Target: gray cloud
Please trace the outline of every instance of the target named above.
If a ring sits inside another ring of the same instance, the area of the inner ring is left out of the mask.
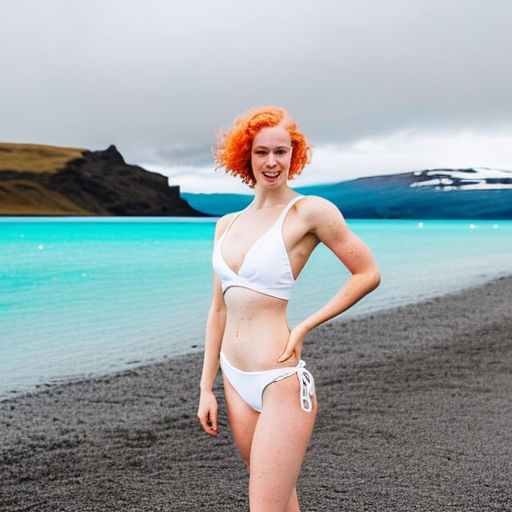
[[[198,167],[212,165],[213,157],[213,145],[185,143],[168,145],[152,148],[148,148],[138,151],[138,158],[148,164],[164,165],[170,162],[175,166],[188,167]]]
[[[237,114],[255,105],[278,104],[288,109],[315,145],[334,144],[342,147],[364,137],[373,137],[404,129],[512,131],[512,70],[510,65],[512,4],[509,0],[440,0],[276,1],[240,2],[235,0],[178,2],[162,0],[47,0],[21,0],[3,5],[0,40],[3,50],[0,140],[45,143],[100,148],[114,142],[130,161],[165,163],[172,165],[207,165],[217,129],[230,123]]]

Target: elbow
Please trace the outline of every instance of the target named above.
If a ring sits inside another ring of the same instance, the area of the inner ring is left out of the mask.
[[[353,277],[357,277],[359,281],[359,286],[363,297],[374,290],[379,286],[381,279],[380,273],[378,269],[372,269],[357,274],[353,274]]]
[[[226,307],[223,301],[216,301],[211,304],[210,309],[210,315],[215,316],[219,315],[224,316],[226,315]]]
[[[370,292],[376,289],[380,284],[381,280],[381,276],[380,272],[378,268],[377,268],[373,270],[368,274],[368,292]]]
[[[377,269],[373,277],[373,282],[374,284],[373,289],[375,289],[380,285],[381,281],[381,275],[379,270]]]

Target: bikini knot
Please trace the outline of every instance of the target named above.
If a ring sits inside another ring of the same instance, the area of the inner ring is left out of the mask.
[[[300,398],[301,408],[306,412],[312,411],[313,407],[312,397],[314,393],[314,380],[312,375],[305,367],[306,363],[302,360],[300,360],[296,368],[297,377],[298,377],[300,385]]]

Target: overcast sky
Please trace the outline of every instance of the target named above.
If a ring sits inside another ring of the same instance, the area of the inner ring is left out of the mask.
[[[211,152],[217,129],[228,126],[238,114],[253,106],[275,104],[286,108],[313,143],[313,162],[294,184],[334,182],[361,176],[437,167],[479,166],[512,169],[512,0],[218,0],[184,1],[160,0],[20,0],[2,3],[0,39],[1,48],[0,141],[41,143],[101,150],[114,143],[128,162],[165,173],[185,191],[250,191],[222,171],[213,172]]]

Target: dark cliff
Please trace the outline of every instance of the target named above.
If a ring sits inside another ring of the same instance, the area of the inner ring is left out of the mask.
[[[93,151],[83,150],[78,158],[71,158],[62,166],[54,170],[35,171],[16,168],[5,157],[5,166],[2,160],[2,154],[6,155],[10,145],[3,144],[0,153],[0,215],[68,215],[129,216],[199,216],[204,215],[191,207],[180,195],[179,186],[169,186],[167,178],[157,173],[150,172],[138,166],[127,164],[114,145],[103,151]]]

